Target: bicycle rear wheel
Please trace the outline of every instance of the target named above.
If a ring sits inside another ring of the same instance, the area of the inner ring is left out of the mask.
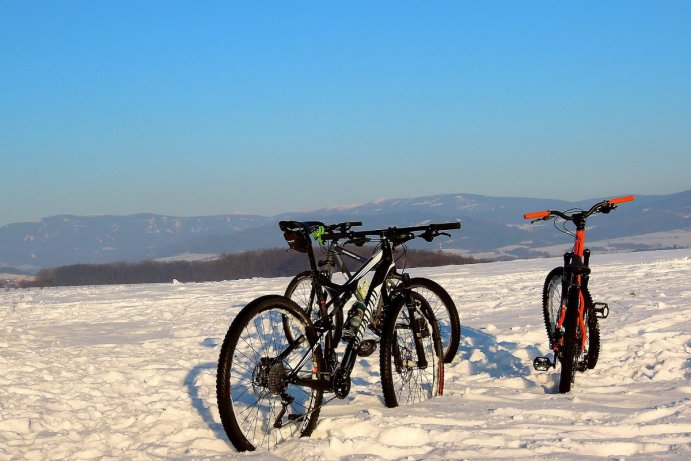
[[[386,406],[391,407],[414,404],[442,394],[443,390],[444,362],[443,363],[441,340],[437,323],[427,301],[419,293],[411,292],[412,315],[402,296],[397,298],[392,305],[388,306],[381,342],[380,361],[380,370],[384,397]],[[421,339],[422,345],[420,352],[416,346],[415,341],[416,334]],[[420,362],[423,357],[426,364]]]
[[[600,335],[598,319],[595,314],[592,308],[592,300],[587,290],[583,293],[586,300],[585,321],[587,327],[588,343],[587,368],[591,369],[595,368],[599,357],[600,347]]]
[[[581,330],[578,324],[578,294],[569,296],[569,298],[564,325],[565,330],[561,352],[561,368],[559,388],[560,393],[569,393],[573,384],[575,379],[575,374],[577,370],[579,358],[581,354]]]
[[[563,267],[556,267],[546,277],[543,289],[543,315],[549,343],[550,349],[553,349],[555,344],[558,340],[556,330],[556,326],[560,316],[562,300]]]
[[[226,335],[220,353],[217,376],[217,401],[223,427],[230,440],[239,451],[251,451],[257,448],[271,449],[288,438],[310,435],[316,425],[324,393],[315,386],[306,386],[305,382],[316,381],[324,368],[324,361],[319,347],[312,348],[306,337],[309,320],[295,303],[281,296],[267,296],[254,300],[244,308],[233,321]],[[289,340],[285,333],[284,318],[288,318],[293,338]]]

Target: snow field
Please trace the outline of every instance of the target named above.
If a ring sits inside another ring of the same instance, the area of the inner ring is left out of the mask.
[[[259,295],[283,292],[290,278],[244,280],[215,283],[60,288],[0,291],[0,459],[277,459],[304,460],[533,459],[537,457],[567,459],[689,459],[691,452],[691,250],[593,255],[590,289],[594,300],[610,303],[610,318],[601,321],[602,352],[596,369],[578,374],[571,394],[557,395],[558,371],[537,372],[532,369],[532,358],[548,353],[540,302],[544,277],[562,258],[517,261],[412,270],[413,274],[432,278],[447,289],[458,305],[463,326],[461,348],[454,362],[446,366],[445,395],[414,406],[388,409],[383,405],[377,354],[357,361],[351,394],[344,400],[333,400],[322,408],[319,423],[311,438],[292,440],[272,451],[239,455],[228,441],[218,418],[215,393],[216,361],[225,332],[240,308]]]

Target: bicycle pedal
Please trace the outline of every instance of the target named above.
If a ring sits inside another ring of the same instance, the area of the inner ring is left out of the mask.
[[[371,355],[376,351],[377,347],[377,342],[373,339],[368,339],[360,342],[358,348],[357,355],[361,357],[367,357]]]
[[[593,311],[594,311],[597,318],[600,318],[605,319],[608,317],[609,313],[609,308],[607,303],[603,303],[597,302],[599,303],[593,303]]]
[[[536,357],[533,362],[533,366],[536,371],[547,371],[551,368],[555,368],[555,363],[551,361],[548,357]]]

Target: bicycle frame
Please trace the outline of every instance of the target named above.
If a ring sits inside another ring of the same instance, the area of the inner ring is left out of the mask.
[[[351,252],[332,241],[329,246],[329,252],[333,251],[335,256],[334,260],[339,269],[348,279],[342,284],[334,283],[331,278],[333,270],[331,265],[326,275],[321,271],[312,270],[313,277],[317,277],[315,286],[320,286],[328,291],[332,299],[328,304],[318,300],[321,307],[322,303],[327,309],[336,303],[335,308],[323,318],[332,318],[337,309],[343,308],[351,296],[355,296],[358,301],[362,301],[369,306],[369,300],[376,299],[377,303],[381,296],[381,284],[375,285],[376,274],[367,293],[363,296],[357,288],[358,284],[365,276],[369,272],[382,262],[385,258],[385,250],[381,248],[374,252],[371,257],[366,258]],[[341,254],[351,257],[362,264],[354,274],[352,274],[341,257]],[[393,261],[389,262],[383,278],[392,270]]]
[[[326,249],[327,259],[319,262],[319,266],[328,266],[324,273],[325,277],[331,280],[334,272],[334,267],[346,277],[349,282],[353,276],[343,257],[347,257],[363,265],[367,263],[368,258],[355,253],[340,245],[335,241],[330,241]],[[378,303],[373,317],[369,319],[376,334],[380,334],[379,329],[382,318],[382,303]],[[391,285],[393,280],[402,281],[404,276],[394,265],[387,274],[386,281]],[[365,302],[365,294],[359,287],[359,282],[358,287],[353,293],[357,301]]]
[[[330,241],[326,249],[327,259],[319,262],[320,266],[324,265],[329,267],[326,271],[330,280],[333,275],[335,266],[345,277],[348,281],[353,275],[342,257],[345,256],[361,264],[365,264],[368,260],[368,258],[357,254],[340,245],[335,241]],[[403,274],[394,266],[388,275],[388,279],[402,280]],[[358,301],[363,301],[366,299],[358,288],[354,294]]]
[[[345,256],[363,265],[367,263],[368,258],[357,254],[339,245],[337,241],[330,241],[326,249],[327,257],[326,261],[320,261],[319,265],[325,265],[328,267],[327,272],[330,281],[334,271],[335,266],[345,277],[348,282],[353,276],[342,256]],[[365,301],[365,297],[362,295],[361,290],[355,290],[354,295],[358,301]]]
[[[364,265],[343,284],[334,283],[322,273],[313,269],[312,273],[314,277],[311,297],[315,296],[315,287],[325,288],[331,295],[331,301],[327,302],[319,296],[318,302],[322,317],[313,325],[317,338],[311,341],[310,350],[320,346],[323,339],[326,351],[334,350],[336,346],[330,333],[333,327],[332,319],[336,312],[344,307],[352,295],[357,292],[357,282],[376,266],[378,268],[365,300],[379,299],[381,295],[381,287],[391,266],[382,263],[386,257],[383,249],[376,252],[368,259]],[[303,379],[293,376],[291,381],[306,387],[321,389],[325,391],[334,391],[338,397],[343,398],[348,394],[350,385],[349,378],[357,357],[357,347],[362,335],[358,334],[349,342],[339,365],[335,360],[335,355],[327,354],[327,371],[334,378],[324,380],[322,375],[319,380]],[[360,327],[360,333],[366,327],[371,317],[372,308],[369,301]],[[301,337],[295,340],[294,344],[280,355],[288,356],[294,348],[307,338]],[[310,357],[307,352],[299,362],[298,370]],[[373,282],[378,279],[382,281],[378,284]],[[333,305],[333,309],[329,314],[328,309]]]
[[[382,296],[383,287],[391,272],[395,270],[393,251],[396,244],[417,237],[411,233],[418,230],[432,231],[429,225],[398,229],[394,228],[378,230],[331,234],[349,238],[355,236],[362,238],[369,235],[375,236],[381,241],[381,245],[368,259],[351,252],[335,243],[338,239],[329,238],[333,243],[337,263],[346,275],[350,273],[340,255],[343,254],[361,262],[361,266],[341,285],[331,280],[331,267],[324,273],[320,271],[311,244],[304,250],[308,253],[313,281],[310,296],[310,305],[314,300],[314,296],[320,296],[317,300],[320,311],[320,318],[313,325],[318,338],[311,344],[311,348],[318,347],[323,339],[327,353],[327,369],[332,372],[331,389],[342,399],[348,394],[350,386],[350,376],[357,357],[358,347]],[[335,354],[329,353],[336,348],[332,341],[333,317],[337,312],[342,310],[352,295],[361,298],[358,288],[358,282],[373,269],[376,270],[364,299],[365,312],[356,335],[346,343],[346,348],[340,363],[336,363]],[[410,306],[410,279],[403,274],[404,287],[402,291],[406,304]],[[427,364],[424,354],[420,353],[418,364],[419,368],[425,368]],[[300,381],[303,385],[311,387],[317,386],[324,388],[325,383],[305,382]],[[441,226],[439,230],[459,228],[461,223]],[[327,302],[319,288],[325,289],[329,293],[331,300]],[[421,339],[416,336],[415,340],[418,351],[422,351]],[[293,225],[305,226],[305,224],[292,222]],[[285,231],[290,224],[286,224],[281,227]],[[309,357],[305,356],[302,360],[306,361]]]
[[[393,256],[388,245],[383,245],[369,257],[363,258],[353,254],[360,260],[364,260],[360,268],[351,275],[346,282],[339,284],[334,282],[319,270],[311,245],[307,250],[309,256],[313,280],[311,298],[319,295],[318,303],[321,315],[319,320],[313,325],[317,334],[317,339],[312,343],[311,348],[318,347],[323,339],[326,351],[334,350],[337,345],[331,343],[333,339],[330,333],[333,327],[332,319],[336,312],[343,309],[350,298],[354,295],[361,297],[357,289],[358,282],[371,270],[375,269],[375,273],[367,293],[363,301],[366,307],[364,315],[357,334],[348,342],[343,356],[339,363],[335,363],[335,357],[327,353],[327,370],[334,375],[330,382],[301,381],[301,384],[310,387],[319,387],[325,390],[333,390],[339,398],[343,398],[348,394],[350,386],[349,378],[357,358],[357,350],[361,339],[381,296],[383,286],[388,274],[394,266]],[[318,287],[324,288],[330,295],[331,300],[327,302],[323,297]],[[306,361],[310,358],[306,356],[302,359]],[[347,270],[342,260],[343,267]]]

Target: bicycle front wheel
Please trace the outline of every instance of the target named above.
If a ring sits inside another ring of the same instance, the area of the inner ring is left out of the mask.
[[[323,393],[315,384],[325,367],[320,347],[312,348],[307,337],[308,319],[295,303],[281,296],[267,296],[257,299],[246,306],[233,321],[224,339],[219,359],[217,377],[217,400],[222,423],[230,440],[239,451],[251,451],[257,448],[271,449],[287,439],[311,434],[316,424],[322,401]],[[285,333],[286,317],[293,337],[288,339]]]
[[[543,313],[550,349],[554,350],[556,344],[559,340],[559,336],[556,332],[556,327],[561,312],[563,277],[563,266],[552,269],[546,278],[543,289]],[[586,288],[581,288],[585,304],[584,312],[588,338],[587,363],[587,368],[591,369],[595,367],[598,360],[600,348],[600,337],[598,321],[592,309],[593,303],[589,290]]]
[[[451,363],[457,352],[460,342],[461,332],[461,328],[459,316],[456,305],[447,291],[440,285],[432,280],[420,277],[415,277],[410,280],[412,290],[424,297],[431,309],[437,321],[442,344],[443,358],[445,363]]]
[[[444,364],[442,356],[442,349],[438,326],[431,309],[425,298],[415,292],[411,292],[412,306],[407,306],[402,297],[398,297],[396,301],[388,308],[381,342],[380,361],[380,370],[385,403],[387,407],[393,407],[418,403],[443,393],[443,384]]]

